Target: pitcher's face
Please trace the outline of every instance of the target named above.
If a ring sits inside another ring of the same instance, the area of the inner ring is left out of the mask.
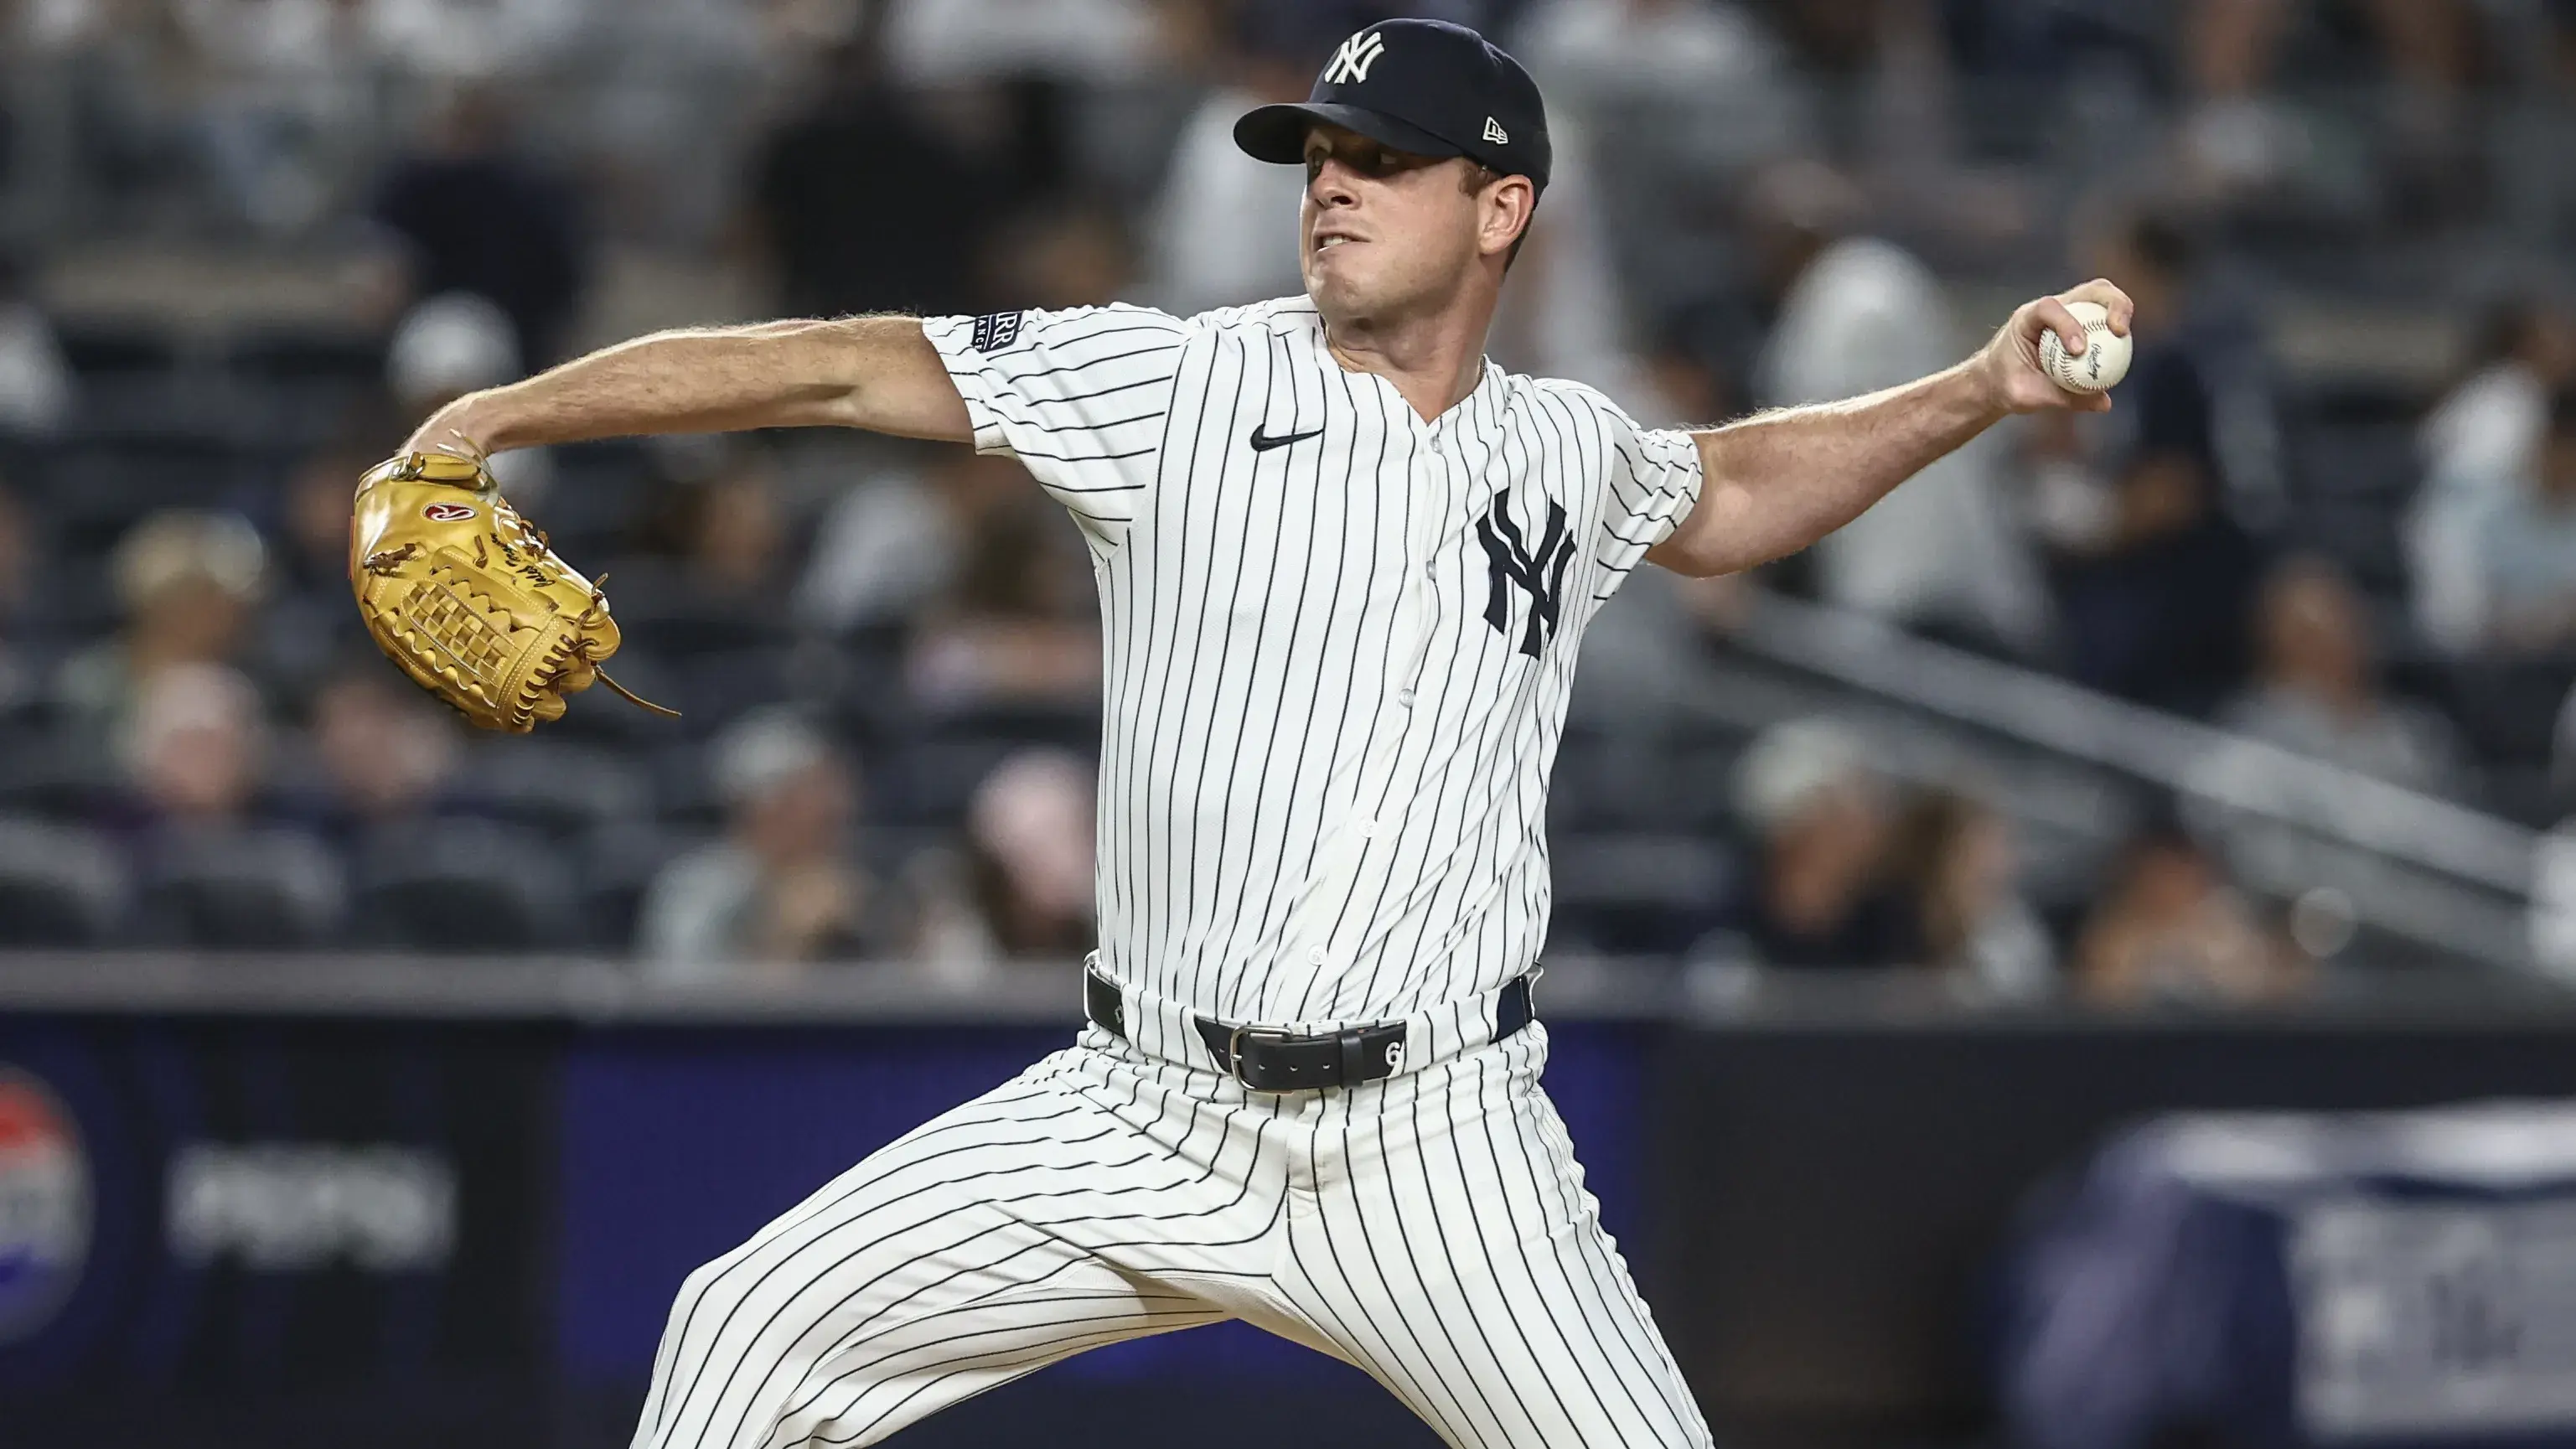
[[[1307,184],[1301,212],[1301,266],[1307,292],[1329,322],[1353,318],[1380,318],[1437,308],[1464,285],[1477,260],[1484,215],[1478,193],[1470,187],[1475,165],[1462,158],[1432,158],[1404,152],[1341,127],[1317,125],[1309,132],[1305,149]]]

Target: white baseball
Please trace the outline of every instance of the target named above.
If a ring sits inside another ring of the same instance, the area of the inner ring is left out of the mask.
[[[2085,348],[2081,354],[2069,354],[2054,328],[2044,329],[2039,339],[2039,359],[2042,370],[2061,388],[2075,393],[2097,393],[2116,385],[2126,375],[2131,359],[2131,338],[2110,331],[2107,309],[2099,303],[2075,300],[2064,305],[2085,331]]]

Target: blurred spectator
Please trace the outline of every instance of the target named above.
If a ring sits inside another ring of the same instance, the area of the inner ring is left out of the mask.
[[[547,366],[568,346],[587,280],[588,262],[578,197],[568,184],[515,153],[506,116],[490,91],[466,86],[451,94],[431,119],[416,151],[396,158],[376,183],[372,216],[404,244],[411,296],[425,298],[460,292],[488,299],[508,317],[514,344],[513,365]]]
[[[2300,555],[2277,565],[2264,585],[2254,623],[2258,655],[2256,684],[2221,711],[2220,722],[2239,732],[2410,788],[2440,793],[2458,789],[2458,745],[2446,721],[2429,710],[2385,696],[2377,681],[2364,602],[2339,570],[2322,558]]]
[[[1643,145],[1653,167],[1683,164],[1683,174],[1705,175],[1792,150],[1805,140],[1807,124],[1787,55],[1772,32],[1743,6],[1723,0],[1535,0],[1513,35],[1514,50],[1544,87],[1553,123],[1560,117],[1616,146]]]
[[[922,472],[896,468],[869,477],[843,494],[826,513],[797,595],[797,614],[808,623],[830,632],[901,622],[952,588],[960,561],[989,513],[1022,505],[1032,485],[1024,469],[1013,459],[948,447],[937,452],[938,465]]]
[[[2054,986],[2053,950],[2047,933],[2017,886],[2018,864],[2010,821],[1986,805],[1954,790],[1936,789],[1923,792],[1904,807],[1893,827],[1890,854],[1893,875],[1912,900],[1922,964],[1954,972],[1985,995],[2024,1001],[2047,995]]]
[[[1015,958],[1074,959],[1094,945],[1094,773],[1082,760],[1057,749],[1028,749],[1005,758],[977,788],[969,805],[962,877],[927,891],[917,953],[935,969],[966,975],[998,961]]]
[[[1907,902],[1894,888],[1886,875],[1889,822],[1883,785],[1867,765],[1863,744],[1846,730],[1822,720],[1802,720],[1773,726],[1756,739],[1736,766],[1734,788],[1737,811],[1757,837],[1759,858],[1750,897],[1739,903],[1739,926],[1760,961],[1778,967],[1879,967],[1905,963],[1920,950]]]
[[[247,817],[267,769],[267,731],[257,690],[238,672],[216,663],[186,662],[163,668],[142,685],[117,741],[145,820],[156,824],[236,824]]]
[[[160,670],[143,684],[119,744],[132,780],[138,819],[132,846],[140,863],[145,937],[175,944],[269,947],[318,943],[336,927],[344,887],[341,872],[319,843],[301,832],[260,821],[254,811],[268,767],[268,735],[257,692],[238,672],[214,663],[184,663]]]
[[[1537,375],[1566,378],[1596,387],[1635,415],[1660,420],[1675,418],[1670,400],[1658,396],[1629,339],[1627,321],[1631,310],[1617,272],[1607,231],[1611,224],[1604,196],[1595,188],[1589,141],[1577,123],[1550,123],[1551,141],[1557,159],[1544,204],[1528,223],[1526,247],[1512,263],[1489,338],[1489,351],[1502,366]]]
[[[73,737],[102,741],[123,728],[141,690],[159,670],[185,664],[221,664],[236,659],[264,583],[265,549],[253,528],[235,514],[173,510],[153,515],[134,527],[117,546],[110,568],[126,621],[120,635],[88,647],[65,662],[56,680],[56,695],[69,714]]]
[[[974,154],[928,118],[919,98],[895,89],[884,76],[874,26],[864,26],[828,66],[826,83],[811,104],[789,116],[763,143],[747,170],[747,221],[767,264],[782,312],[825,317],[883,310],[908,310],[927,315],[977,310],[972,273],[992,218],[1008,207],[1007,189]]]
[[[1096,599],[1075,529],[1053,509],[1037,503],[1032,492],[977,519],[946,600],[934,605],[915,631],[906,663],[913,700],[928,708],[955,710],[986,704],[1050,704],[1085,708],[1097,700],[1102,663]]]
[[[2024,434],[2038,468],[2036,507],[2057,554],[2052,572],[2068,672],[2083,684],[2155,706],[2198,714],[2211,708],[2243,679],[2246,656],[2245,626],[2260,568],[2260,550],[2228,510],[2214,392],[2224,343],[2194,312],[2198,247],[2176,223],[2148,215],[2118,226],[2100,251],[2098,271],[2123,287],[2136,302],[2133,361],[2113,412],[2095,420],[2045,414]]]
[[[448,292],[426,298],[405,312],[386,349],[386,384],[405,429],[464,394],[516,380],[524,374],[518,337],[510,317],[492,299],[470,292]],[[552,481],[551,453],[541,447],[500,453],[488,461],[493,477],[517,504],[533,506]]]
[[[1161,32],[1146,0],[906,0],[890,8],[885,44],[894,69],[908,85],[939,86],[1000,78],[1042,76],[1097,82],[1131,81],[1147,73],[1161,57]]]
[[[1711,295],[1675,305],[1660,315],[1641,363],[1658,395],[1673,408],[1673,417],[1698,425],[1729,420],[1750,410],[1749,386],[1763,342],[1761,322],[1755,317],[1749,299],[1733,295]]]
[[[2576,383],[2576,323],[2563,311],[2538,299],[2519,298],[2502,305],[2488,317],[2470,372],[2426,418],[2418,438],[2426,479],[2403,524],[2403,538],[2416,586],[2411,597],[2416,625],[2424,637],[2456,652],[2474,647],[2480,604],[2475,581],[2475,524],[2483,512],[2529,477],[2548,424],[2551,396],[2559,389]]]
[[[2022,171],[1979,164],[1963,144],[1956,69],[1961,47],[1986,7],[1949,0],[1774,0],[1767,9],[1810,75],[1824,81],[1838,113],[1835,131],[1848,134],[1848,160],[1891,227],[1957,258],[2022,238],[2030,229],[2034,211]]]
[[[2512,477],[2527,467],[2546,427],[2550,396],[2576,377],[2576,321],[2549,298],[2517,295],[2491,308],[2480,324],[2467,374],[2425,419],[2418,438],[2428,483],[2439,484],[2445,480],[2480,481]]]
[[[2304,984],[2304,966],[2282,941],[2259,925],[2246,901],[2230,886],[2216,860],[2175,823],[2159,819],[2130,841],[2080,938],[2074,958],[2077,988],[2088,1000],[2125,1005],[2157,1002],[2250,1004],[2290,995]]]
[[[2433,558],[2438,571],[2417,581],[2417,587],[2458,603],[2463,638],[2476,651],[2506,656],[2561,652],[2576,644],[2576,387],[2560,391],[2551,402],[2546,433],[2522,477],[2469,486],[2460,505],[2463,546],[2453,558]],[[2440,571],[2449,567],[2464,571],[2457,577]]]
[[[268,237],[289,235],[318,221],[330,201],[332,147],[362,122],[370,57],[366,5],[322,0],[181,0],[172,8],[203,69],[202,89],[192,108],[213,175],[225,188],[229,210]]]
[[[562,57],[583,39],[599,13],[582,0],[366,0],[369,28],[378,52],[405,73],[432,79],[468,83],[533,72]]]
[[[11,433],[39,435],[53,432],[69,418],[74,399],[75,382],[50,321],[35,299],[23,266],[5,250],[0,250],[0,437]]]
[[[710,745],[713,775],[729,813],[727,835],[674,861],[653,881],[642,906],[638,951],[660,971],[679,976],[705,976],[737,963],[783,962],[871,954],[888,944],[888,908],[875,884],[851,859],[849,835],[857,805],[854,776],[830,741],[790,711],[760,709],[730,724]]]
[[[582,0],[580,81],[545,113],[549,143],[576,147],[586,196],[602,230],[643,245],[703,254],[739,202],[739,174],[744,150],[777,110],[773,95],[799,82],[854,26],[862,9],[857,3],[808,3],[804,0],[629,0],[610,9]]]
[[[1223,57],[1217,81],[1183,125],[1149,227],[1147,292],[1152,303],[1179,316],[1271,298],[1299,295],[1303,289],[1297,225],[1304,180],[1298,168],[1263,164],[1244,154],[1232,139],[1235,121],[1256,105],[1303,101],[1338,35],[1329,32],[1335,16],[1316,13],[1304,5],[1272,0],[1241,6],[1237,42]]]
[[[456,291],[429,296],[407,310],[392,333],[387,349],[385,382],[406,421],[422,416],[466,393],[515,380],[524,374],[518,337],[510,317],[497,303],[478,293]]]
[[[0,711],[9,710],[36,697],[41,691],[40,667],[34,652],[43,622],[34,616],[36,561],[31,518],[8,479],[0,476]]]
[[[1759,366],[1758,399],[1767,406],[1808,404],[1861,395],[1932,373],[1955,362],[1965,348],[1936,279],[1921,262],[1891,242],[1857,234],[1861,198],[1842,176],[1815,162],[1795,162],[1773,168],[1755,182],[1747,201],[1749,231],[1768,285],[1780,299],[1777,321]],[[2034,559],[2002,494],[2004,453],[1991,431],[1924,469],[1879,504],[1819,544],[1815,552],[1819,593],[1837,605],[2018,650],[2035,649],[2043,632],[2042,601]]]
[[[455,721],[387,662],[358,658],[316,691],[310,710],[301,807],[327,838],[352,848],[380,827],[424,820],[451,802],[458,745]]]
[[[1729,0],[1535,0],[1514,36],[1525,60],[1550,88],[1550,100],[1576,105],[1629,95],[1645,95],[1686,101],[1710,91],[1776,84],[1785,56],[1777,40],[1759,19]]]
[[[2308,156],[2312,143],[2306,127],[2274,98],[2278,61],[2304,14],[2327,8],[2304,0],[2191,0],[2181,7],[2180,61],[2189,97],[2179,133],[2188,180],[2216,195],[2245,199],[2284,181]],[[2466,90],[2481,60],[2480,9],[2474,0],[2366,0],[2346,8],[2360,14],[2380,61],[2399,83],[2388,111],[2397,142],[2388,164],[2401,210],[2436,216],[2469,200],[2476,186],[2478,157],[2467,129]]]
[[[758,445],[728,440],[717,444],[698,465],[704,474],[671,483],[647,531],[657,558],[618,569],[631,599],[651,599],[657,612],[703,618],[774,620],[785,607],[799,560],[793,557],[785,502],[781,497],[775,460]]]
[[[355,481],[393,446],[388,441],[353,439],[331,442],[307,455],[288,477],[274,531],[276,546],[271,562],[274,584],[259,619],[259,668],[286,697],[299,698],[318,684],[337,660],[372,647],[352,600],[347,571],[351,502]]]
[[[1117,217],[1102,206],[1085,202],[1061,201],[1032,209],[1001,230],[987,254],[989,295],[1020,305],[1054,309],[1106,305],[1119,299],[1137,269],[1133,247]]]

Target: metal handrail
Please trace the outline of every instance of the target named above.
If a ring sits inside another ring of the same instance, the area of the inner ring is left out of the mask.
[[[2243,812],[2287,823],[2376,854],[2527,900],[2539,834],[2512,822],[2249,737],[2116,699],[2054,677],[1907,634],[1879,620],[1765,593],[1733,638],[1741,647],[1768,660],[1825,675],[1897,702]]]

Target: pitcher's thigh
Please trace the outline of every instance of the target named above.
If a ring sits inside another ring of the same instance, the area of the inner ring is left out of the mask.
[[[1639,1445],[1695,1449],[1710,1442],[1704,1421],[1583,1184],[1559,1118],[1532,1078],[1513,1079],[1507,1057],[1476,1055],[1392,1081],[1374,1116],[1355,1122],[1348,1173],[1291,1232],[1300,1301],[1321,1329],[1460,1449],[1639,1449]]]
[[[1024,1078],[934,1121],[872,1155],[731,1252],[691,1273],[673,1305],[635,1441],[637,1449],[775,1449],[811,1443],[871,1445],[931,1412],[1086,1348],[1220,1320],[1228,1315],[1196,1298],[1131,1277],[1078,1248],[1028,1209],[1099,1187],[1098,1136],[1077,1098]]]

